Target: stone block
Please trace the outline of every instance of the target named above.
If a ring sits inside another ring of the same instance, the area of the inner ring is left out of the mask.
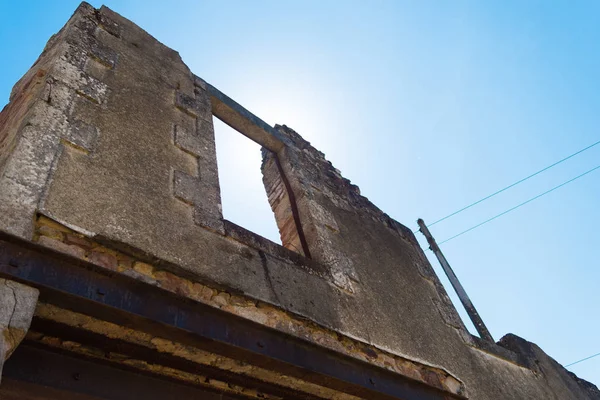
[[[103,7],[100,12],[96,14],[99,22],[99,26],[112,35],[118,38],[122,37],[121,36],[121,29],[118,23],[108,16]]]
[[[95,60],[108,68],[112,69],[116,66],[118,58],[118,54],[111,49],[95,41],[92,45],[89,53],[91,58]]]
[[[76,91],[76,93],[85,98],[97,104],[102,104],[106,102],[108,90],[107,85],[94,78],[87,76],[85,81]]]
[[[0,378],[2,371],[2,367],[6,358],[7,360],[19,344],[24,338],[30,326],[37,302],[39,291],[36,289],[16,282],[4,279],[0,279]]]
[[[80,120],[75,120],[69,127],[64,138],[75,146],[89,152],[93,151],[95,147],[98,137],[98,130],[96,127],[86,123]]]
[[[151,265],[146,263],[140,262],[135,262],[133,269],[138,272],[147,276],[152,277],[154,276],[154,267]]]
[[[212,206],[208,206],[204,207],[200,206],[196,207],[194,211],[194,220],[196,224],[201,226],[206,227],[222,235],[225,233],[224,227],[222,219],[222,213],[220,209],[221,205],[219,203],[218,208]]]
[[[117,271],[118,267],[118,261],[116,257],[112,254],[100,252],[92,251],[88,257],[89,261],[99,266],[115,271]]]
[[[173,189],[175,197],[191,205],[195,205],[200,198],[201,194],[199,190],[200,186],[198,178],[189,175],[181,171],[174,171],[173,176]]]
[[[199,133],[204,132],[208,129],[212,130],[212,124],[203,120],[198,120],[199,128],[195,131],[188,130],[178,125],[175,125],[174,130],[174,142],[176,146],[189,153],[197,157],[200,156],[207,150]]]
[[[63,232],[48,226],[41,226],[38,230],[39,234],[43,235],[56,240],[62,241],[63,237]]]
[[[212,111],[210,101],[206,95],[199,95],[196,97],[192,97],[182,92],[177,91],[175,95],[175,106],[190,115],[199,118],[203,119],[207,121],[211,121],[212,115]]]
[[[68,232],[65,236],[65,241],[66,243],[75,245],[85,249],[88,249],[92,247],[92,242],[88,238],[80,236],[80,235],[69,233]],[[44,228],[43,226],[41,229],[40,227],[40,233],[42,228]]]
[[[73,245],[69,245],[55,239],[45,236],[40,237],[38,242],[42,245],[57,251],[76,257],[82,259],[85,257],[86,251],[78,246]]]

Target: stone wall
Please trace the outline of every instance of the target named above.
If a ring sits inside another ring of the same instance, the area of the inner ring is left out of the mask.
[[[104,7],[98,10],[83,3],[62,30],[52,38],[39,60],[14,88],[10,103],[0,116],[0,155],[0,229],[173,292],[310,341],[433,386],[474,399],[600,399],[592,389],[578,381],[534,345],[518,338],[485,344],[469,334],[411,231],[375,207],[313,147],[289,127],[270,127],[191,72],[178,55],[131,22]],[[212,119],[214,115],[265,147],[263,165],[264,182],[282,237],[283,247],[222,219]]]
[[[223,288],[214,288],[183,277],[173,273],[168,270],[105,246],[46,217],[40,215],[36,221],[36,228],[33,240],[47,247],[70,255],[109,270],[123,274],[198,302],[203,303],[303,339],[318,343],[326,348],[410,377],[414,379],[454,393],[464,393],[462,383],[442,369],[426,365],[374,348],[370,348],[363,343],[348,337],[341,337],[334,331],[310,322],[299,316],[282,309]],[[45,315],[47,308],[40,308],[37,315]],[[69,323],[68,318],[63,315],[62,322]]]

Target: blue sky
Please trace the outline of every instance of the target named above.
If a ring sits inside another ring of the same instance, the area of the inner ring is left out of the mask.
[[[486,2],[442,1],[186,1],[106,1],[107,5],[144,28],[159,40],[178,51],[192,70],[269,123],[287,124],[323,151],[338,169],[361,188],[362,193],[398,221],[415,229],[417,217],[432,222],[600,139],[600,102],[600,31],[598,2],[490,1]],[[600,266],[595,252],[600,248],[599,223],[600,171],[595,172],[441,247],[496,340],[509,331],[534,342],[564,365],[599,352]],[[0,79],[0,104],[6,103],[11,88],[36,59],[50,35],[60,29],[77,6],[77,1],[36,2],[0,2],[0,49],[4,57]],[[261,184],[259,146],[217,124],[218,154],[237,154],[219,159],[225,217],[278,242],[278,235]],[[600,164],[600,145],[517,187],[431,228],[440,241]],[[569,368],[580,376],[600,385],[600,356]],[[430,258],[440,275],[437,261]]]

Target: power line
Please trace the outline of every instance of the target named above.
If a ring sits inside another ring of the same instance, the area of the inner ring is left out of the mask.
[[[427,225],[432,226],[451,217],[464,211],[474,206],[499,194],[539,174],[569,159],[599,144],[600,144],[600,140],[564,158],[534,173],[497,191],[483,198],[460,209],[432,223]]]
[[[445,243],[486,224],[523,206],[543,196],[584,176],[600,168],[600,165],[597,166],[569,180],[558,185],[547,191],[542,193],[519,204],[476,225],[449,238],[442,241],[438,245]]]
[[[565,368],[579,363],[590,359],[600,355],[600,353],[598,353],[593,355],[582,359],[564,366]]]

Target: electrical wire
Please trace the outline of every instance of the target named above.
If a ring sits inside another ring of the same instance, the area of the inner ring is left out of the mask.
[[[551,168],[597,145],[600,144],[600,140],[552,164],[534,173],[511,184],[483,198],[460,209],[432,223],[428,224],[428,226],[432,226],[447,219],[460,213],[474,206],[499,194],[521,183],[526,181]]]
[[[598,169],[600,169],[600,165],[587,171],[555,187],[525,201],[509,209],[465,230],[451,237],[440,242],[439,245],[446,243],[460,236],[484,225],[519,208],[543,196],[552,192],[557,189],[566,185]]]
[[[598,353],[593,355],[582,359],[564,366],[565,368],[579,363],[590,359],[600,355],[600,353]]]

